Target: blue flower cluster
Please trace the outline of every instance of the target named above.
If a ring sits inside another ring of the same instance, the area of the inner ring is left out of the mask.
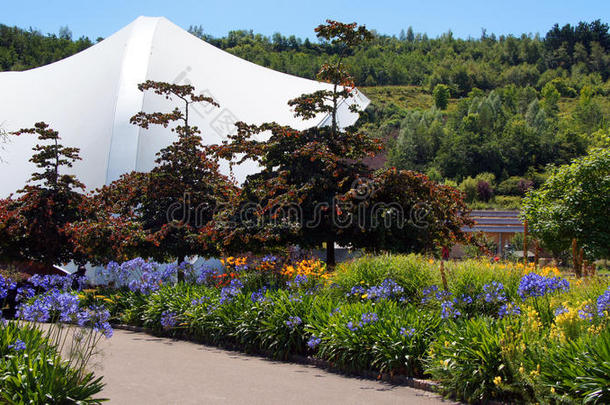
[[[289,296],[289,301],[295,303],[302,303],[303,301],[303,296],[299,294],[295,293]]]
[[[18,339],[16,339],[15,342],[9,345],[8,344],[8,348],[16,351],[21,351],[26,349],[26,345],[22,340]]]
[[[71,322],[76,321],[77,315],[80,311],[78,297],[69,293],[63,293],[55,289],[47,293],[38,297],[31,304],[22,304],[19,308],[17,314],[17,318],[32,322],[46,322],[50,321]]]
[[[287,325],[290,329],[294,329],[303,323],[300,317],[296,316],[290,316],[287,321],[285,321],[286,327]]]
[[[561,305],[555,309],[554,314],[556,316],[558,316],[564,313],[566,313],[570,311],[565,307],[562,305]]]
[[[14,290],[16,287],[16,283],[11,280],[11,279],[3,277],[4,276],[0,275],[0,300],[2,300],[6,298],[10,290]]]
[[[383,281],[381,285],[365,288],[362,286],[354,286],[346,296],[352,296],[357,295],[368,300],[389,299],[397,298],[404,293],[404,288],[399,285],[393,280],[388,278]]]
[[[452,294],[451,292],[442,290],[441,292],[435,284],[431,286],[423,289],[422,294],[423,292],[423,297],[421,301],[422,304],[426,304],[435,299],[439,301],[447,300]]]
[[[220,299],[219,301],[221,305],[228,302],[232,302],[233,298],[239,295],[243,287],[243,283],[238,279],[233,279],[228,286],[223,287],[221,290]]]
[[[503,284],[501,282],[493,281],[491,283],[483,286],[483,299],[488,303],[492,303],[505,302],[506,298]]]
[[[174,327],[177,323],[177,316],[176,312],[164,311],[161,316],[160,322],[163,328],[166,329],[170,329]]]
[[[360,326],[364,326],[370,323],[374,323],[378,321],[379,319],[377,314],[373,312],[370,312],[362,314],[361,319]]]
[[[266,299],[266,295],[267,287],[263,287],[257,291],[251,293],[251,297],[250,297],[252,302],[264,302],[268,299]]]
[[[402,327],[400,330],[400,334],[405,337],[412,337],[415,333],[416,332],[415,328],[408,328]]]
[[[314,335],[312,335],[308,341],[307,344],[310,349],[315,349],[321,342],[321,338],[319,338]]]
[[[374,286],[368,289],[367,294],[368,294],[367,299],[371,300],[382,299],[387,299],[396,298],[404,293],[404,288],[391,279],[385,279],[380,286]]]
[[[594,315],[594,311],[592,307],[588,304],[583,307],[583,308],[578,310],[578,315],[580,319],[585,320],[591,321],[593,319]]]
[[[351,331],[355,331],[362,327],[367,326],[365,325],[376,323],[379,319],[377,314],[373,312],[368,312],[361,315],[361,317],[360,322],[356,322],[356,323],[349,321],[346,326]]]
[[[288,288],[293,289],[297,289],[301,287],[306,284],[309,280],[307,276],[305,275],[297,275],[293,281],[288,281],[287,284]]]
[[[452,300],[446,300],[441,303],[441,318],[446,319],[460,317],[461,313],[455,306],[456,300],[450,301]]]
[[[103,269],[99,272],[99,276],[108,283],[112,283],[119,287],[128,286],[131,291],[146,294],[153,292],[159,289],[162,284],[169,283],[174,281],[179,268],[183,269],[189,264],[183,263],[180,265],[169,265],[164,267],[154,262],[149,262],[141,258],[137,258],[120,264],[113,262],[109,263],[107,267]]]
[[[528,297],[541,297],[560,290],[566,291],[570,288],[569,283],[567,280],[560,277],[547,277],[533,273],[529,273],[521,278],[518,290],[520,297],[524,299]]]
[[[471,296],[464,294],[459,298],[459,301],[465,304],[472,304],[474,300],[473,299]]]
[[[35,291],[33,288],[25,286],[26,287],[21,287],[17,288],[17,290],[16,301],[19,302],[27,300],[35,296]]]
[[[81,309],[79,305],[80,301],[78,297],[69,293],[65,293],[54,289],[45,294],[38,296],[32,303],[20,305],[17,312],[17,318],[23,320],[33,322],[49,322],[74,323],[80,326],[91,326],[95,331],[103,334],[108,338],[112,336],[113,331],[108,321],[110,317],[110,313],[104,307],[96,306],[89,308]]]
[[[276,256],[272,255],[265,255],[261,260],[261,262],[266,263],[275,263],[279,260],[278,259]]]
[[[503,318],[507,316],[514,315],[519,315],[521,314],[521,310],[519,306],[513,303],[509,303],[501,306],[498,312],[498,314],[499,318]]]
[[[210,301],[209,297],[205,296],[203,296],[195,300],[194,298],[191,302],[192,307],[193,306],[196,306],[204,304],[209,302]]]
[[[66,290],[71,288],[72,282],[68,278],[64,276],[54,275],[43,275],[35,274],[28,280],[33,286],[45,291],[52,289]]]
[[[211,285],[214,281],[214,277],[218,275],[220,273],[216,269],[208,267],[202,267],[199,272],[199,274],[196,280],[196,283],[202,285]]]
[[[87,320],[89,324],[93,327],[93,330],[102,334],[107,338],[113,337],[113,330],[109,322],[110,316],[110,312],[101,306],[94,306],[87,310]],[[79,324],[82,326],[84,323],[82,319],[79,319]]]
[[[610,315],[610,286],[605,292],[598,297],[597,302],[597,312],[599,317],[608,316]]]

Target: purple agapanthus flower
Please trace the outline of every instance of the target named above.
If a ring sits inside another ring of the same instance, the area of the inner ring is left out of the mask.
[[[9,345],[8,344],[8,348],[16,351],[21,351],[26,349],[26,345],[22,340],[18,339],[16,339],[15,342]]]
[[[569,283],[567,280],[560,277],[546,277],[533,273],[528,273],[522,277],[518,289],[518,293],[522,299],[529,297],[540,297],[559,291],[567,291],[569,288]]]
[[[294,329],[297,327],[302,324],[302,320],[300,317],[296,316],[290,316],[287,321],[285,321],[286,327],[287,325],[290,329]]]
[[[310,349],[315,349],[321,342],[321,338],[317,337],[314,335],[312,335],[308,341],[307,344]]]
[[[402,327],[400,330],[400,334],[405,337],[412,337],[415,333],[416,332],[415,328],[410,328]]]

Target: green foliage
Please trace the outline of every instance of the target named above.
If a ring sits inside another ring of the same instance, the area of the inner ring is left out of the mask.
[[[597,313],[596,301],[610,287],[604,276],[575,282],[572,278],[570,289],[522,299],[518,290],[524,274],[535,271],[533,267],[510,263],[490,263],[488,259],[444,262],[447,291],[443,290],[439,262],[420,256],[381,255],[368,256],[338,265],[323,285],[305,284],[261,291],[254,285],[234,290],[224,282],[222,288],[186,284],[166,285],[148,295],[127,291],[107,292],[114,301],[134,304],[132,314],[139,313],[136,321],[164,334],[265,354],[274,358],[289,359],[291,355],[312,355],[342,370],[354,372],[372,371],[433,379],[440,382],[443,392],[468,402],[483,402],[491,400],[522,402],[583,401],[605,403],[607,398],[608,350],[608,315]],[[384,298],[371,292],[390,278],[401,288]],[[541,268],[537,273],[551,277],[561,275],[556,268]],[[461,313],[456,318],[446,314],[446,303]],[[127,312],[124,306],[115,306],[114,311]],[[501,282],[500,298],[494,291]]]
[[[401,122],[399,132],[388,153],[388,159],[387,166],[410,170],[425,171],[429,164],[433,161],[442,139],[447,135],[446,132],[443,115],[437,110],[424,111],[409,111]]]
[[[535,346],[531,357],[524,359],[532,367],[540,366],[539,382],[541,386],[540,396],[563,402],[571,401],[592,404],[602,404],[610,402],[610,328],[606,328],[598,335],[583,335],[572,341],[559,345],[545,345]]]
[[[70,367],[70,364],[62,360],[55,348],[50,346],[41,331],[30,325],[21,325],[13,322],[2,326],[0,330],[0,402],[10,404],[39,403],[58,403],[98,404],[104,401],[93,397],[101,392],[103,385],[101,377],[95,377],[93,373],[83,373]],[[20,339],[25,345],[25,350],[16,350],[10,346]]]
[[[507,366],[502,355],[502,348],[504,344],[504,330],[502,322],[487,318],[474,318],[448,325],[444,329],[444,333],[435,341],[430,350],[430,355],[426,364],[426,370],[433,378],[441,383],[443,392],[454,394],[457,399],[473,403],[483,402],[506,396],[504,392],[493,380],[499,377],[502,384],[511,384],[514,379],[512,372]]]
[[[326,319],[321,322],[315,322],[307,329],[315,336],[322,339],[316,356],[326,359],[344,370],[356,371],[373,369],[383,372],[391,372],[416,377],[423,376],[423,360],[429,347],[440,327],[441,321],[437,313],[422,312],[411,306],[404,307],[392,301],[381,301],[377,303],[366,302],[343,305]],[[361,326],[354,330],[350,330],[349,321],[354,325],[362,322],[363,317],[373,312],[379,319]]]
[[[523,208],[524,217],[528,220],[530,231],[555,251],[569,250],[573,239],[577,239],[579,246],[584,248],[587,256],[591,258],[609,257],[610,236],[606,222],[610,214],[608,210],[610,206],[610,151],[606,149],[594,149],[587,156],[574,160],[572,164],[560,167],[553,171],[545,184],[538,190],[530,192],[524,199]]]
[[[425,287],[434,284],[435,280],[430,271],[430,264],[420,256],[416,255],[381,255],[379,256],[367,256],[348,262],[342,263],[338,265],[333,276],[333,282],[337,284],[343,294],[349,293],[352,287],[360,285],[366,287],[380,285],[386,279],[391,279],[404,288],[405,296],[412,297],[417,297]]]
[[[435,105],[438,109],[443,110],[447,109],[449,96],[450,96],[448,87],[442,84],[435,85],[433,92],[433,96]]]
[[[15,27],[10,27],[0,24],[0,70],[5,71],[10,70],[17,71],[29,69],[48,64],[66,58],[89,47],[93,44],[90,39],[83,37],[75,41],[66,36],[59,36],[52,34],[44,35],[38,31],[32,30],[25,30]]]
[[[459,188],[464,194],[466,202],[473,202],[477,197],[477,190],[478,180],[471,177],[467,177],[460,183]]]

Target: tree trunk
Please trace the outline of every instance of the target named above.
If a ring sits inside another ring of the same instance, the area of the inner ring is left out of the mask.
[[[184,282],[185,278],[185,275],[183,270],[179,268],[177,272],[177,279],[178,283],[183,282]],[[183,257],[178,258],[177,264],[178,266],[182,263],[185,262],[185,256],[181,256]]]
[[[336,264],[335,253],[334,239],[333,238],[329,238],[326,243],[326,263],[328,267],[334,268]]]

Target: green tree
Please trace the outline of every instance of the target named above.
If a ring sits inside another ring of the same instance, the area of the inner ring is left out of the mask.
[[[586,156],[576,159],[570,164],[555,169],[547,180],[538,190],[532,191],[523,199],[523,217],[528,220],[530,232],[541,240],[556,253],[569,250],[573,239],[577,240],[579,246],[583,248],[587,257],[591,259],[610,257],[610,230],[607,225],[607,220],[610,216],[610,150],[606,148],[594,149]]]
[[[435,105],[438,109],[443,110],[447,108],[449,97],[449,88],[443,84],[439,84],[435,86],[433,92],[433,96]]]

